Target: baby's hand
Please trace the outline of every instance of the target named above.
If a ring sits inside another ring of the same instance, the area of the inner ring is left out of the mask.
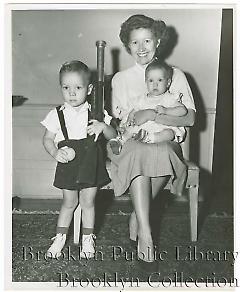
[[[135,125],[134,118],[135,112],[137,111],[133,110],[129,113],[126,124],[126,126],[131,126]]]
[[[157,113],[160,114],[165,114],[165,107],[160,105],[159,104],[156,108]]]
[[[87,133],[91,136],[95,134],[95,137],[94,142],[96,142],[98,138],[98,137],[103,131],[106,126],[107,125],[103,122],[100,122],[96,120],[91,120],[89,121],[90,125],[87,128]]]
[[[126,129],[125,123],[124,125],[119,126],[118,129],[117,129],[121,136],[122,135],[125,133]]]
[[[67,155],[68,157],[68,153],[65,150],[61,148],[61,149],[56,150],[56,151],[53,155],[53,156],[58,162],[63,163],[68,163],[69,161]]]

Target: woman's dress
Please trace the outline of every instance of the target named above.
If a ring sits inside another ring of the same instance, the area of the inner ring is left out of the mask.
[[[111,177],[115,195],[120,197],[129,187],[132,180],[138,176],[154,177],[165,176],[170,176],[170,191],[175,194],[181,193],[183,187],[186,179],[186,166],[183,159],[181,147],[178,143],[172,141],[152,144],[148,143],[143,143],[130,138],[124,145],[119,155],[114,155],[108,146],[108,155],[111,160]],[[144,68],[136,64],[135,66],[118,73],[113,77],[112,84],[113,91],[112,110],[115,117],[125,121],[129,113],[132,109],[131,104],[131,98],[136,98],[146,91],[144,79]],[[169,92],[183,94],[182,101],[187,108],[195,110],[195,107],[191,91],[184,73],[175,67]]]

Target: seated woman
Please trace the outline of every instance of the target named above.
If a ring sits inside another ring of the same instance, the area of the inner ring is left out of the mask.
[[[180,145],[175,141],[166,141],[159,143],[145,143],[130,138],[123,146],[119,155],[115,155],[110,149],[108,149],[111,162],[111,172],[115,195],[120,197],[129,187],[134,208],[134,212],[131,215],[129,224],[130,234],[130,239],[134,240],[138,239],[138,256],[141,261],[149,264],[154,262],[154,249],[149,218],[151,201],[170,179],[171,185],[171,192],[176,194],[181,192],[186,178],[186,167],[184,163]],[[145,68],[161,52],[168,38],[166,26],[163,21],[158,21],[143,15],[133,15],[122,24],[120,34],[120,38],[128,53],[132,56],[136,63],[133,67],[117,73],[113,78],[112,83],[112,110],[115,117],[125,122],[129,114],[134,108],[131,107],[131,101],[146,93],[145,76]],[[192,94],[186,78],[183,72],[177,68],[173,67],[172,81],[169,89],[169,93],[180,94],[182,103],[187,109],[187,114],[183,116],[172,116],[165,114],[159,114],[153,109],[141,110],[134,113],[134,120],[137,125],[141,125],[147,121],[154,121],[160,124],[180,127],[193,126],[195,117],[195,107]]]

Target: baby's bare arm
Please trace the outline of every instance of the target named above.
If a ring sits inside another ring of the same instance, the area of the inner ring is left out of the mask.
[[[165,107],[160,105],[156,107],[156,110],[158,114],[162,114],[172,116],[176,116],[178,117],[185,116],[188,112],[187,108],[181,103],[180,102],[176,102],[176,105],[173,107]]]
[[[153,119],[155,122],[161,124],[169,126],[186,127],[192,126],[194,125],[195,117],[195,111],[192,109],[188,109],[188,113],[185,115],[180,117],[167,115],[159,114],[155,114],[155,116]]]

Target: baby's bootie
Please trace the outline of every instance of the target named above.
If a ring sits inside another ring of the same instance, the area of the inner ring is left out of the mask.
[[[122,148],[122,144],[120,138],[117,137],[117,138],[110,139],[109,141],[109,145],[113,153],[113,154],[118,155],[120,154]]]

